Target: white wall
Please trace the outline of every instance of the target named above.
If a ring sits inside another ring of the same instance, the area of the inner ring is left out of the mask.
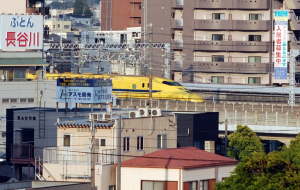
[[[179,169],[167,169],[169,170],[158,168],[136,168],[122,167],[121,170],[121,189],[124,190],[140,190],[141,188],[141,181],[144,180],[148,180],[167,181],[178,181],[179,179]]]
[[[229,177],[233,171],[235,167],[236,166],[230,165],[232,166],[219,166],[207,168],[195,169],[189,169],[183,170],[182,175],[182,180],[183,182],[188,181],[196,181],[200,180],[217,179],[215,180],[220,181],[225,177]]]
[[[0,0],[1,5],[0,8],[0,14],[3,13],[21,14],[25,14],[26,12],[26,0],[8,0],[10,1],[4,0]]]

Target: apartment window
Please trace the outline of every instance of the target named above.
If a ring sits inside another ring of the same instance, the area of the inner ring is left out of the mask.
[[[64,25],[64,29],[69,29],[71,27],[68,25]]]
[[[161,181],[142,181],[142,190],[165,190],[165,182]]]
[[[100,142],[100,146],[106,146],[106,139],[101,139]]]
[[[184,185],[189,187],[186,189],[191,190],[197,190],[197,181],[192,181],[188,182],[184,182],[185,184]]]
[[[1,134],[2,138],[4,138],[6,137],[6,132],[2,132],[2,136]]]
[[[249,56],[248,58],[248,62],[251,63],[261,63],[261,56]]]
[[[224,62],[224,55],[213,55],[212,58],[212,62]]]
[[[68,147],[70,147],[71,137],[71,135],[64,135],[63,140],[63,146]]]
[[[223,13],[212,13],[212,19],[215,20],[224,20],[225,18],[225,14]]]
[[[248,84],[260,84],[261,82],[261,78],[259,77],[248,77]]]
[[[161,134],[157,135],[157,148],[159,149],[163,149],[167,148],[167,135],[165,134]]]
[[[17,98],[11,98],[10,101],[12,103],[17,103]]]
[[[138,136],[137,139],[137,150],[143,150],[144,146],[143,148],[144,143],[143,140],[143,136]]]
[[[212,40],[215,41],[223,41],[224,39],[224,35],[222,34],[212,34]]]
[[[138,37],[138,32],[132,32],[132,37]]]
[[[217,84],[221,84],[224,83],[224,76],[211,76],[211,83]]]
[[[27,99],[25,98],[20,98],[20,103],[26,103],[27,101]]]
[[[261,35],[248,35],[248,41],[261,41]]]
[[[2,103],[9,103],[9,99],[7,98],[3,98],[2,101]]]
[[[256,14],[250,13],[249,16],[249,20],[262,20],[262,14]]]
[[[201,180],[199,184],[199,190],[208,190],[208,183],[209,185],[208,180]]]
[[[29,98],[27,99],[28,103],[33,103],[34,102],[34,98]]]
[[[130,138],[128,137],[123,137],[123,151],[129,151],[130,149]]]

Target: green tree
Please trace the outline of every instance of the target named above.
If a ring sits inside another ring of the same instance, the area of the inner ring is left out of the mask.
[[[222,182],[217,184],[217,190],[241,190],[239,189],[248,190],[300,190],[300,134],[291,143],[289,147],[283,147],[282,150],[273,152],[266,154],[262,152],[255,152],[241,161],[236,168],[233,174]]]
[[[228,136],[229,143],[228,146],[227,155],[238,160],[242,160],[246,158],[255,152],[264,152],[263,144],[262,143],[257,135],[249,128],[247,126],[239,125],[236,131]]]
[[[74,11],[73,13],[74,15],[85,16],[91,17],[93,15],[86,1],[87,0],[76,0],[74,4]]]

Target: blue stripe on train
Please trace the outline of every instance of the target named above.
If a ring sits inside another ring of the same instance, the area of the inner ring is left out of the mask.
[[[131,89],[112,89],[112,91],[116,92],[114,91],[127,92],[149,92],[149,90],[145,90]],[[161,91],[158,90],[152,90],[152,93],[159,92]]]

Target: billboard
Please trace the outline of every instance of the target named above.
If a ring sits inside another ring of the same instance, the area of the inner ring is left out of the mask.
[[[7,51],[14,51],[35,50],[39,50],[43,48],[43,15],[0,15],[0,24],[1,28],[0,33],[0,49]]]
[[[112,81],[109,79],[64,79],[60,78],[62,79],[57,79],[57,87],[56,96],[57,102],[74,103],[86,103],[90,104],[97,103],[108,103],[112,102]]]
[[[274,21],[275,19],[274,28],[274,74],[275,82],[286,82],[287,78],[288,60],[288,26],[289,14],[288,10],[274,10]]]

